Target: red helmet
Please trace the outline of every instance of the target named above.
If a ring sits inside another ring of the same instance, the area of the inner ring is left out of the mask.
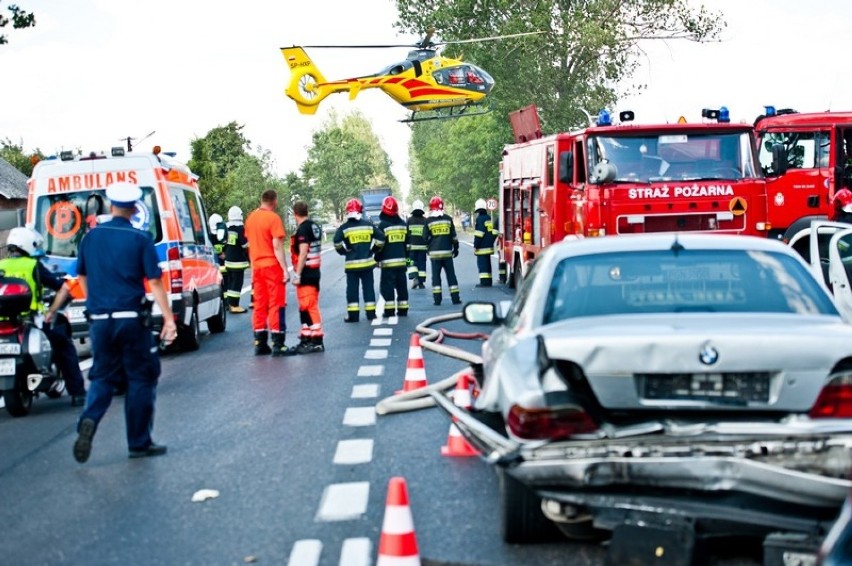
[[[430,200],[429,207],[431,211],[444,211],[444,204],[443,199],[439,196],[433,196]]]
[[[852,212],[852,191],[845,188],[840,190],[836,193],[833,201],[835,210],[842,210],[845,212]]]
[[[381,212],[386,215],[393,216],[398,215],[399,209],[397,201],[393,196],[386,196],[382,202],[382,208]]]
[[[360,200],[356,198],[351,198],[346,202],[345,209],[346,213],[349,214],[362,213],[363,209],[363,206]]]

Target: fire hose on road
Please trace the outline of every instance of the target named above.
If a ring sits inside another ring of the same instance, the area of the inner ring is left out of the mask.
[[[456,339],[486,339],[487,335],[480,333],[459,333],[431,327],[437,324],[462,318],[461,312],[428,318],[416,327],[416,331],[423,336],[420,341],[421,347],[435,353],[466,362],[472,366],[478,366],[482,364],[481,356],[466,351],[460,348],[446,345],[442,343],[445,337],[450,337]],[[417,410],[434,406],[435,402],[431,395],[432,391],[444,391],[455,387],[460,375],[470,372],[469,368],[465,368],[438,382],[421,388],[387,397],[376,404],[375,409],[377,414],[382,415],[398,412]],[[448,396],[452,396],[451,391]]]

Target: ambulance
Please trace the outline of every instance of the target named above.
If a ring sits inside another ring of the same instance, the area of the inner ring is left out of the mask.
[[[27,224],[44,235],[46,257],[42,260],[50,269],[69,280],[74,299],[66,311],[76,338],[84,338],[89,332],[85,317],[85,298],[76,282],[77,252],[81,239],[109,214],[110,204],[104,193],[108,185],[121,181],[138,184],[144,193],[131,220],[133,227],[150,232],[155,243],[164,283],[178,327],[178,345],[188,351],[200,347],[200,323],[205,322],[210,333],[224,332],[226,325],[223,279],[217,264],[207,222],[208,217],[195,175],[183,164],[155,148],[152,153],[128,152],[118,146],[108,155],[92,153],[82,157],[63,151],[58,158],[48,158],[36,164],[28,184]],[[158,332],[162,324],[162,312],[154,304],[154,331]]]

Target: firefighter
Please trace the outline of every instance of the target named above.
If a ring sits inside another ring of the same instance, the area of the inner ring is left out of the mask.
[[[299,305],[299,311],[301,323],[300,342],[295,348],[296,353],[301,354],[324,352],[322,321],[319,306],[322,231],[320,226],[308,217],[308,204],[303,201],[296,201],[293,206],[293,214],[298,226],[291,242],[291,257],[294,273],[293,280]]]
[[[474,230],[473,248],[479,274],[479,282],[475,287],[491,287],[493,283],[491,257],[494,252],[494,245],[496,240],[497,232],[493,227],[490,216],[486,210],[486,204],[485,200],[480,198],[475,203],[475,212],[476,216]]]
[[[451,217],[444,213],[444,203],[440,196],[434,196],[430,201],[429,207],[430,211],[424,234],[428,248],[428,253],[431,263],[433,302],[438,307],[442,301],[441,269],[445,270],[451,298],[453,304],[460,304],[459,287],[454,267],[453,258],[458,257],[459,244],[454,224]]]
[[[337,230],[333,239],[335,250],[345,258],[347,314],[344,322],[359,322],[359,285],[362,287],[365,315],[368,320],[376,319],[376,302],[373,270],[377,264],[373,255],[385,245],[380,232],[369,220],[362,218],[363,205],[359,199],[353,198],[347,201],[345,208],[347,219]]]
[[[399,208],[397,200],[392,196],[388,196],[383,199],[379,220],[378,229],[381,233],[385,243],[381,250],[377,251],[376,258],[381,269],[380,282],[380,292],[385,302],[384,309],[384,317],[390,317],[396,314],[400,316],[407,316],[409,308],[406,274],[409,241],[407,224],[399,215]]]
[[[213,245],[217,262],[221,273],[225,274],[224,259],[224,246],[226,241],[227,227],[221,215],[214,213],[209,217],[208,226],[211,232]]]
[[[240,306],[240,300],[244,279],[244,273],[249,267],[248,242],[245,236],[245,229],[243,223],[243,211],[237,206],[232,206],[228,211],[227,234],[224,249],[225,285],[226,285],[225,298],[231,313],[246,313],[246,309]]]
[[[419,199],[412,202],[412,212],[407,222],[409,239],[408,242],[408,248],[410,264],[408,270],[409,278],[412,282],[411,289],[425,289],[426,271],[427,247],[424,237],[424,229],[426,222],[423,202]]]

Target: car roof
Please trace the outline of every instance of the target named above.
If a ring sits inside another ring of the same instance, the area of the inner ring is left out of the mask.
[[[782,243],[776,240],[751,236],[714,234],[676,233],[620,235],[616,237],[603,237],[565,240],[546,249],[546,255],[557,261],[567,257],[607,253],[664,250],[670,249],[677,241],[684,249],[762,251],[780,253],[795,256],[795,252]]]

